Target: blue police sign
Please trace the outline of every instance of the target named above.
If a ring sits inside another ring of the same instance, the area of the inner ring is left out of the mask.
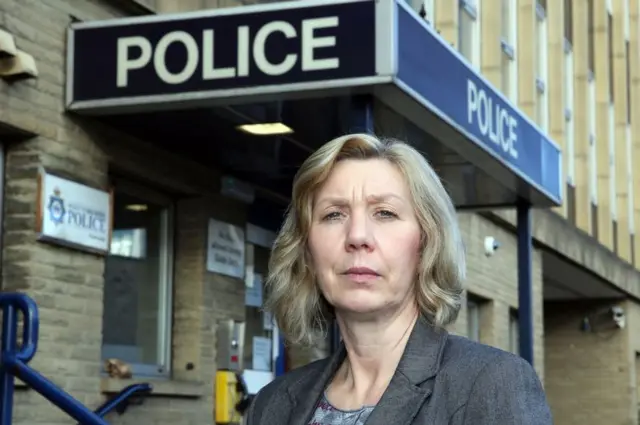
[[[412,12],[398,3],[397,7],[398,51],[398,66],[397,77],[412,94],[465,135],[523,179],[557,203],[562,199],[561,152],[557,145],[542,132],[531,120],[515,107],[480,75],[471,68],[469,64],[424,23],[417,20]]]

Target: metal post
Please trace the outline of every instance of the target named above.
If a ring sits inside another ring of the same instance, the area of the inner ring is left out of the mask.
[[[0,368],[0,425],[11,425],[12,421],[14,394],[14,385],[15,379],[6,362],[2,361]],[[17,320],[17,309],[12,305],[6,305],[3,307],[2,340],[2,348],[1,355],[5,358],[10,355],[14,356],[17,349],[17,331],[18,327]]]
[[[534,336],[532,266],[532,250],[531,209],[530,205],[521,201],[517,206],[517,230],[518,252],[518,293],[519,307],[518,311],[519,333],[519,344],[520,356],[526,360],[532,365],[534,364]]]
[[[342,127],[345,134],[352,133],[361,133],[374,134],[374,130],[373,97],[369,95],[358,95],[350,98],[350,103],[348,111],[348,117],[343,117],[344,119]],[[338,325],[335,319],[329,328],[330,350],[331,353],[335,353],[340,346],[341,339]]]

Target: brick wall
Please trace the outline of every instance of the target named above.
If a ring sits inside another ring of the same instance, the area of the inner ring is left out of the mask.
[[[632,314],[639,307],[630,303],[624,305],[630,320],[625,330],[594,328],[594,332],[583,332],[580,327],[584,317],[609,306],[611,302],[597,300],[592,302],[554,302],[545,305],[546,390],[556,425],[595,425],[599,424],[624,425],[637,423],[635,352],[630,349],[629,340],[638,338],[633,334],[640,322],[638,313]]]
[[[477,214],[471,213],[459,213],[458,217],[466,248],[467,258],[467,284],[468,292],[487,301],[481,305],[480,330],[480,342],[488,344],[509,351],[509,330],[510,310],[518,308],[517,241],[513,232]],[[542,264],[540,252],[534,248],[532,269],[534,292],[534,367],[542,380],[544,377],[544,365],[542,297]],[[463,308],[459,317],[451,330],[456,334],[467,335],[467,310]],[[489,236],[493,237],[502,245],[492,256],[486,257],[484,249],[484,238]]]

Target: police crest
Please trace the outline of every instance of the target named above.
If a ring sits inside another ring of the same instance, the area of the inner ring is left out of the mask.
[[[52,195],[50,196],[49,201],[48,208],[50,219],[53,222],[57,225],[63,223],[64,218],[66,211],[63,198],[61,197],[61,193],[59,189],[55,188]]]

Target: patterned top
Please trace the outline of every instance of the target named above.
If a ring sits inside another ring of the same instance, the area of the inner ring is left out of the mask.
[[[375,406],[365,406],[356,410],[342,410],[337,408],[330,404],[325,393],[308,425],[364,425],[367,419],[373,410]]]

